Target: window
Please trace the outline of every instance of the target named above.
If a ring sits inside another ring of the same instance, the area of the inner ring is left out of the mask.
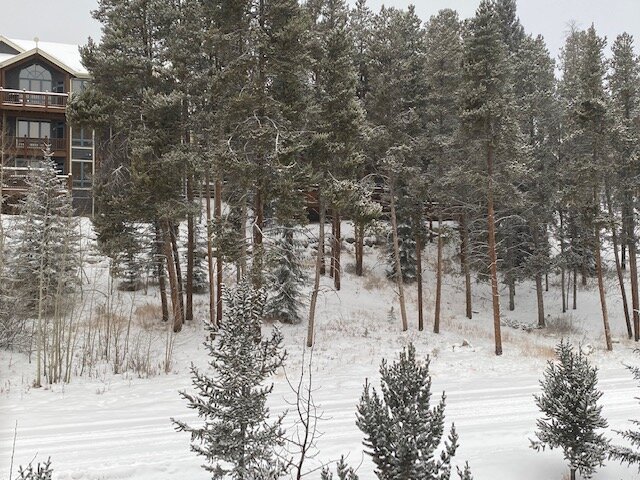
[[[78,160],[91,161],[93,158],[93,153],[92,149],[78,148],[72,148],[72,159],[74,160]]]
[[[20,71],[19,82],[20,89],[31,91],[41,92],[52,91],[52,77],[50,72],[40,65],[34,64]]]
[[[81,127],[79,128],[73,128],[72,133],[72,145],[75,147],[92,147],[93,142],[92,135],[92,129]]]
[[[72,163],[72,172],[73,188],[91,188],[92,184],[92,162],[74,161]]]
[[[72,80],[72,92],[79,92],[85,89],[89,80],[74,78]]]
[[[18,120],[18,137],[39,138],[39,139],[50,138],[51,136],[51,123],[46,121]]]

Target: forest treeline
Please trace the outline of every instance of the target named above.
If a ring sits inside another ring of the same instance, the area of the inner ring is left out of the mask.
[[[313,344],[315,310],[322,274],[332,275],[336,290],[341,284],[341,219],[350,219],[355,225],[356,274],[363,275],[363,240],[379,219],[389,222],[390,277],[397,282],[403,330],[409,327],[403,292],[417,279],[419,329],[426,328],[422,295],[422,253],[425,243],[437,236],[438,253],[434,331],[439,332],[443,247],[451,239],[459,243],[461,273],[466,280],[466,315],[472,317],[472,274],[491,282],[496,354],[501,354],[500,285],[508,287],[508,309],[515,309],[517,284],[525,279],[535,281],[538,325],[545,326],[544,290],[549,288],[549,274],[559,275],[563,311],[577,306],[577,283],[597,279],[607,349],[612,348],[606,301],[603,254],[612,244],[628,335],[640,339],[636,232],[640,123],[639,97],[640,67],[632,36],[623,32],[612,42],[610,58],[605,58],[606,41],[594,28],[571,28],[557,64],[540,36],[527,33],[517,17],[516,0],[482,0],[474,16],[464,21],[454,10],[442,10],[424,23],[412,8],[372,10],[361,0],[350,8],[344,0],[175,0],[101,0],[93,16],[102,23],[103,37],[81,48],[83,61],[94,80],[70,101],[68,116],[72,123],[95,127],[101,156],[94,190],[98,213],[94,220],[101,250],[112,259],[117,270],[134,289],[142,272],[141,256],[150,251],[161,293],[164,319],[173,322],[174,332],[193,317],[193,291],[208,288],[211,324],[222,322],[222,273],[225,266],[236,266],[238,278],[249,277],[255,287],[278,285],[272,315],[290,323],[308,319],[308,345]],[[310,308],[304,311],[297,230],[308,221],[307,198],[313,196],[320,221]],[[187,221],[186,261],[180,256],[178,225]],[[454,220],[458,235],[433,227],[437,220]],[[624,281],[626,269],[631,279],[630,292]]]

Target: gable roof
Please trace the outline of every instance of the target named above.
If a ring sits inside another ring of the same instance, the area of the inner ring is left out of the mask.
[[[82,63],[80,53],[77,45],[64,44],[49,42],[36,42],[33,40],[9,39],[0,34],[0,41],[21,53],[15,55],[7,54],[0,54],[0,69],[37,54],[76,77],[86,78],[90,75]]]

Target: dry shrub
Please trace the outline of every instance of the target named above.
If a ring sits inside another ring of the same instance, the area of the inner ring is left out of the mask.
[[[519,347],[522,355],[532,358],[538,358],[548,360],[555,358],[555,349],[553,346],[540,344],[529,343],[525,343]]]
[[[547,318],[546,323],[546,329],[547,333],[555,334],[560,336],[565,335],[578,333],[580,332],[580,328],[576,319],[573,315],[569,314],[567,315],[563,315]]]
[[[365,271],[365,275],[363,278],[363,288],[368,291],[378,290],[382,290],[384,287],[386,282],[390,281],[386,278],[381,277],[369,271]]]
[[[154,328],[162,318],[162,309],[161,305],[154,304],[148,303],[136,307],[134,314],[138,324],[145,330],[150,330]]]

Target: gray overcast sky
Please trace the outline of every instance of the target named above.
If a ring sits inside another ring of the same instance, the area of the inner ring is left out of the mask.
[[[552,54],[556,56],[564,41],[564,37],[570,22],[575,21],[579,27],[586,28],[593,22],[599,34],[607,36],[609,45],[619,33],[626,31],[636,38],[636,51],[640,51],[640,0],[518,0],[519,17],[528,33],[543,35]],[[96,7],[98,0],[0,0],[0,33],[11,38],[32,39],[37,36],[43,41],[83,44],[89,36],[96,38],[100,36],[100,26],[90,15],[90,11]],[[441,8],[452,8],[457,10],[462,18],[472,16],[480,0],[369,0],[370,7],[376,12],[382,4],[403,8],[412,3],[416,5],[417,14],[425,21]]]

